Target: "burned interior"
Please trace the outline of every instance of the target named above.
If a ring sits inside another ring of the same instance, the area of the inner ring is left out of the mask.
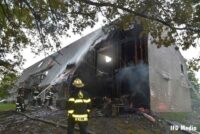
[[[85,88],[95,99],[96,104],[94,105],[98,107],[98,101],[100,105],[102,104],[97,100],[103,98],[109,98],[113,103],[126,105],[128,107],[141,108],[150,109],[150,98],[148,68],[148,59],[147,40],[147,36],[141,35],[141,29],[138,25],[134,28],[126,31],[122,30],[116,30],[111,32],[106,40],[104,40],[99,43],[91,50],[87,54],[82,62],[79,66],[75,73],[76,73],[83,79],[86,84]]]

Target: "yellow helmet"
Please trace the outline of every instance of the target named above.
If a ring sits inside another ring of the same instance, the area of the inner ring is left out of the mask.
[[[73,84],[76,88],[77,87],[79,88],[84,87],[84,85],[81,79],[77,78],[73,81],[72,85]]]

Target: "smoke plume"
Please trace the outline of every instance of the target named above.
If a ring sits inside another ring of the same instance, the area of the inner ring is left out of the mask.
[[[128,66],[120,70],[117,76],[117,81],[122,83],[124,89],[122,90],[127,90],[131,93],[130,95],[133,100],[133,102],[137,103],[137,105],[147,106],[149,102],[149,75],[148,66],[145,64],[141,63],[136,65],[131,64]]]

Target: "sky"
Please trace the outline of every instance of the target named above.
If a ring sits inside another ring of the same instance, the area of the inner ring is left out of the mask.
[[[88,28],[83,31],[81,35],[77,34],[78,35],[73,35],[72,33],[71,37],[64,37],[60,38],[61,42],[61,46],[64,47],[79,39],[92,32],[103,26],[103,24],[102,23],[98,23],[92,28]],[[44,57],[45,59],[45,55],[44,54],[36,55],[31,52],[30,48],[29,48],[22,50],[22,54],[26,60],[26,61],[23,66],[24,70],[25,69],[37,62],[43,59]],[[187,50],[184,51],[180,50],[182,54],[185,59],[193,59],[191,58],[200,56],[200,45],[199,43],[197,48],[191,47]],[[198,72],[196,72],[196,76],[200,81],[200,71]]]

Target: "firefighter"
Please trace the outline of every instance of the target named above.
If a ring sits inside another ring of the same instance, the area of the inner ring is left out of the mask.
[[[53,96],[54,94],[51,89],[49,92],[50,99],[49,100],[49,105],[50,107],[53,103]]]
[[[46,107],[47,101],[49,106],[49,102],[50,96],[48,91],[45,95],[45,100],[43,104],[44,105],[45,105]]]
[[[54,94],[51,90],[45,94],[45,99],[44,104],[45,106],[48,101],[48,106],[51,106],[53,103],[53,96]]]
[[[21,112],[20,100],[20,96],[17,96],[16,105],[16,110],[17,112]]]
[[[23,112],[24,110],[25,112],[25,105],[24,100],[25,96],[24,91],[24,87],[22,86],[21,85],[18,89],[18,93],[16,105],[16,109],[19,109],[17,111]]]
[[[16,106],[16,111],[19,112],[24,112],[25,111],[25,107],[24,98],[22,95],[18,95],[17,97]]]
[[[36,106],[36,102],[40,107],[41,105],[41,100],[40,96],[38,96],[40,92],[39,91],[37,87],[35,87],[33,93],[33,106]]]
[[[18,95],[20,96],[24,96],[24,87],[20,87],[18,90]]]
[[[74,80],[72,84],[74,88],[74,89],[69,98],[67,101],[68,106],[67,104],[68,110],[67,108],[68,120],[68,134],[73,134],[75,124],[77,123],[79,126],[80,130],[80,134],[87,134],[88,116],[90,111],[91,101],[91,100],[86,92],[83,90],[84,84],[81,79],[78,78],[74,79]]]

